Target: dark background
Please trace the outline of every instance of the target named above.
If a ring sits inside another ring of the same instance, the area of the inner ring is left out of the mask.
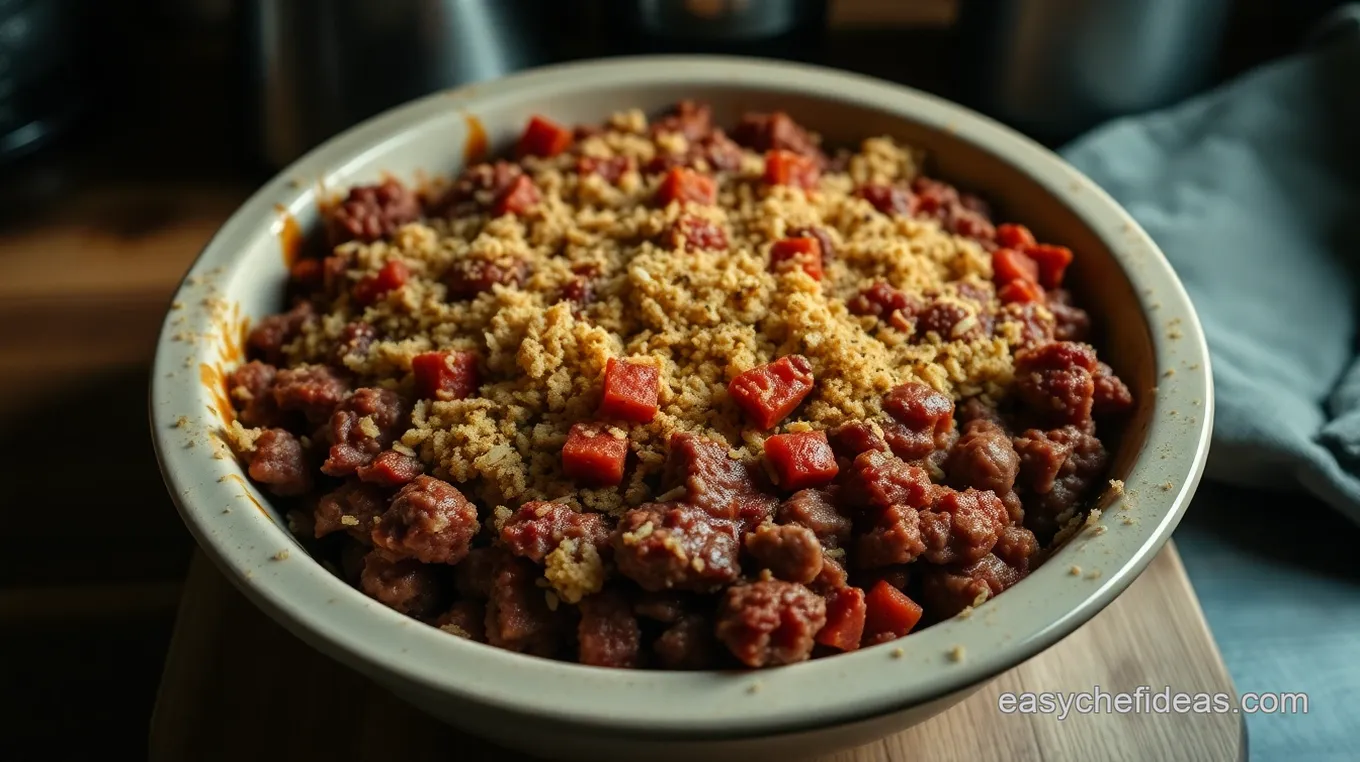
[[[0,748],[23,749],[36,742],[57,743],[55,758],[79,749],[143,755],[149,717],[192,543],[164,492],[151,450],[145,417],[146,366],[171,283],[141,283],[129,275],[136,289],[111,295],[93,287],[50,293],[0,287],[0,484],[4,484],[0,536],[6,549],[0,579]],[[239,16],[232,3],[134,1],[67,4],[80,12],[68,43],[70,56],[24,105],[60,114],[63,127],[29,153],[0,159],[0,260],[23,253],[20,284],[45,282],[40,271],[80,267],[63,259],[63,251],[80,252],[86,237],[131,254],[165,244],[162,233],[176,226],[192,231],[175,261],[187,265],[204,236],[271,171],[259,156],[250,67],[238,46]],[[704,49],[807,60],[890,79],[966,101],[967,55],[951,26],[829,30],[820,22],[783,38],[753,46],[699,46]],[[1310,24],[1333,2],[1240,2],[1230,20],[1215,70],[1220,80],[1295,48]],[[590,3],[543,3],[555,10],[545,55],[556,60],[684,48],[620,32],[621,17]],[[91,346],[69,357],[54,349],[77,338]],[[62,240],[64,248],[43,249],[47,240]]]

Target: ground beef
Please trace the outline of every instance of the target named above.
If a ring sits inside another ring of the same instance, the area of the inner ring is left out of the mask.
[[[874,568],[909,563],[915,560],[927,549],[922,537],[921,519],[919,510],[905,505],[893,505],[880,512],[868,531],[856,536],[853,559],[858,567],[865,568]]]
[[[652,123],[649,127],[653,133],[679,133],[689,141],[698,141],[710,135],[713,130],[711,107],[707,104],[686,100],[680,102],[662,117]]]
[[[253,360],[242,365],[229,375],[227,385],[229,395],[237,407],[237,418],[245,427],[269,427],[279,424],[280,414],[272,393],[272,387],[277,371],[274,366],[257,360]]]
[[[485,642],[485,606],[481,601],[461,600],[453,604],[451,608],[434,620],[433,625],[451,634],[479,642]]]
[[[966,425],[963,433],[955,443],[944,466],[951,484],[958,488],[973,488],[992,491],[999,495],[1005,495],[1013,489],[1019,467],[1019,457],[1015,451],[1010,438],[999,424],[984,418],[974,420]]]
[[[828,441],[837,457],[852,460],[860,454],[871,450],[888,451],[889,447],[873,426],[865,422],[853,421],[839,425],[828,431]]]
[[[700,508],[716,519],[739,520],[745,527],[752,527],[771,517],[779,499],[757,488],[748,466],[728,455],[728,447],[724,444],[689,433],[678,433],[671,436],[664,480],[668,489],[682,485],[686,491],[684,502]]]
[[[936,450],[947,447],[953,428],[954,404],[949,397],[924,384],[912,382],[893,387],[883,399],[883,408],[894,420],[883,427],[884,439],[895,455],[909,461],[927,457]]]
[[[1017,486],[1025,505],[1025,526],[1045,540],[1052,536],[1067,517],[1074,514],[1106,468],[1107,456],[1104,446],[1090,429],[1077,426],[1066,426],[1047,431],[1031,429],[1012,440],[1021,459]]]
[[[578,632],[579,663],[588,665],[621,668],[635,668],[638,664],[641,635],[638,623],[624,595],[619,590],[606,590],[585,598],[579,603],[580,617]]]
[[[953,301],[936,300],[917,313],[915,325],[915,337],[919,342],[932,333],[944,342],[968,340],[982,334],[984,326],[974,313],[961,303]]]
[[[1024,575],[994,555],[989,554],[966,566],[958,567],[924,566],[918,570],[921,577],[920,593],[927,610],[938,617],[947,618],[954,616],[968,606],[977,605],[1002,592],[1020,580]]]
[[[1018,397],[1030,410],[1046,420],[1059,424],[1076,423],[1090,419],[1094,394],[1093,372],[1097,366],[1094,351],[1087,345],[1070,342],[1052,342],[1017,353],[1015,361],[1015,386]]]
[[[430,211],[432,215],[448,217],[459,216],[475,212],[480,208],[488,207],[523,174],[522,168],[515,164],[504,161],[497,161],[493,163],[482,163],[466,168],[454,182],[445,195],[433,204]]]
[[[491,290],[493,286],[517,287],[522,284],[528,275],[528,266],[521,260],[516,260],[509,264],[486,261],[482,259],[469,258],[457,261],[449,269],[445,277],[448,298],[452,300],[468,300]]]
[[[254,449],[248,453],[248,473],[252,480],[265,486],[268,491],[278,496],[295,496],[304,494],[312,488],[313,481],[305,453],[299,440],[291,433],[283,429],[265,429],[254,441]]]
[[[537,586],[536,581],[540,575],[538,569],[527,560],[507,556],[497,565],[491,586],[487,605],[485,626],[487,643],[508,650],[550,658],[560,650],[562,624],[559,617],[548,605],[544,590]]]
[[[826,622],[825,600],[803,585],[779,580],[764,580],[729,588],[724,595],[718,611],[717,636],[742,663],[749,667],[777,666],[807,660],[814,646],[814,637]]]
[[[441,480],[422,475],[400,489],[372,532],[373,543],[378,550],[393,558],[414,558],[430,564],[455,564],[467,554],[471,540],[480,528],[476,506],[469,502],[458,489]]]
[[[719,645],[714,633],[714,626],[711,618],[696,614],[687,614],[662,632],[653,644],[653,650],[662,668],[678,670],[699,670],[712,668],[717,661]]]
[[[763,569],[768,569],[775,577],[792,582],[808,583],[814,580],[821,571],[823,550],[814,532],[806,527],[790,524],[781,525],[763,524],[745,536],[745,548]]]
[[[453,579],[456,591],[461,598],[484,599],[489,598],[496,573],[499,565],[509,558],[508,553],[503,548],[495,547],[471,548],[462,561],[455,566],[453,572]]]
[[[1029,571],[1031,562],[1036,556],[1039,550],[1038,540],[1031,531],[1019,526],[1008,526],[1001,534],[992,552],[1009,566],[1023,574]]]
[[[686,613],[686,595],[673,591],[660,591],[658,592],[640,592],[634,596],[633,610],[636,615],[653,621],[669,624],[677,623]]]
[[[966,400],[956,407],[956,417],[959,424],[966,430],[967,426],[975,421],[987,421],[1005,429],[1005,423],[995,407],[985,403],[981,399],[974,397]]]
[[[364,545],[370,545],[374,520],[388,508],[386,496],[373,486],[349,480],[335,490],[320,497],[314,510],[314,534],[317,539],[338,531],[343,531]]]
[[[345,366],[345,358],[352,356],[358,358],[365,358],[368,354],[371,347],[378,339],[377,331],[372,325],[362,322],[350,322],[342,330],[341,335],[337,342],[335,353],[335,364]]]
[[[293,368],[280,369],[276,375],[273,391],[276,404],[281,410],[302,412],[312,423],[320,423],[329,419],[333,411],[343,400],[349,389],[349,383],[334,370],[327,366],[319,365],[303,365]]]
[[[847,570],[837,561],[828,556],[824,556],[821,570],[818,575],[807,587],[820,595],[826,596],[833,591],[847,586],[849,581]]]
[[[1123,414],[1131,409],[1134,401],[1129,388],[1114,373],[1110,366],[1102,362],[1097,362],[1096,369],[1093,374],[1093,398],[1092,413],[1097,416],[1109,416]]]
[[[1069,341],[1080,342],[1085,341],[1090,337],[1091,321],[1086,311],[1072,305],[1069,292],[1063,289],[1056,289],[1048,292],[1047,307],[1054,317],[1053,338],[1059,341]]]
[[[328,236],[332,246],[353,240],[372,242],[390,235],[403,225],[418,219],[422,213],[417,197],[395,179],[388,178],[379,184],[353,187],[342,202],[322,213],[326,217]]]
[[[701,509],[687,504],[659,504],[653,503],[628,511],[620,520],[612,538],[615,561],[620,573],[636,582],[645,590],[656,591],[674,588],[702,592],[713,591],[736,580],[740,573],[740,554],[739,527],[732,521],[716,519]]]
[[[1009,513],[995,493],[968,489],[961,492],[942,487],[930,510],[919,512],[921,537],[926,549],[922,555],[927,561],[937,564],[969,563],[989,553],[995,545],[1009,522]]]
[[[898,564],[875,568],[857,570],[854,576],[854,585],[864,590],[869,590],[880,581],[885,581],[891,586],[902,591],[907,591],[910,585],[912,577],[912,569],[917,568],[916,564]]]
[[[357,467],[355,473],[362,481],[369,482],[382,487],[393,488],[406,484],[422,473],[424,469],[423,463],[417,458],[391,450],[387,450],[378,454],[370,464]]]
[[[850,518],[841,514],[835,504],[836,487],[824,489],[807,489],[797,492],[781,503],[776,515],[776,521],[781,524],[797,525],[809,529],[823,546],[830,548],[842,547],[849,539],[853,528]]]
[[[360,586],[364,593],[398,612],[423,620],[437,609],[441,597],[437,578],[430,567],[412,560],[393,561],[376,552],[371,552],[365,556],[360,578]]]
[[[1038,304],[1031,302],[1006,304],[1001,307],[995,323],[994,334],[1003,335],[1003,329],[1008,325],[1018,326],[1019,336],[1018,349],[1035,347],[1053,340],[1055,336],[1055,326],[1052,314],[1043,312]]]
[[[871,451],[858,455],[845,479],[838,497],[841,504],[854,510],[884,509],[894,505],[902,505],[919,508],[929,505],[933,495],[933,487],[925,470],[918,466],[908,464],[899,458],[876,451]]]
[[[406,429],[408,408],[397,392],[386,389],[360,388],[336,408],[331,417],[331,445],[328,457],[321,468],[327,475],[341,477],[352,474],[359,468],[368,465]]]
[[[561,503],[549,502],[528,502],[516,511],[504,524],[500,533],[500,540],[511,553],[540,564],[565,539],[583,540],[602,552],[608,550],[611,529],[607,517],[601,514],[577,511]]]
[[[814,158],[824,163],[825,157],[815,139],[784,112],[762,113],[750,112],[745,114],[731,134],[736,143],[760,152],[775,150],[784,150]]]
[[[247,350],[250,355],[277,365],[285,359],[283,349],[300,334],[309,321],[315,320],[315,310],[311,303],[302,301],[286,312],[265,317],[249,333],[247,339]]]

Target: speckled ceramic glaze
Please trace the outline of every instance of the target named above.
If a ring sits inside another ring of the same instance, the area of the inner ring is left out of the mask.
[[[268,183],[236,212],[207,246],[177,294],[159,340],[151,392],[153,434],[165,479],[187,525],[209,556],[252,601],[304,640],[450,723],[515,747],[555,757],[639,759],[735,759],[800,757],[870,741],[942,711],[990,678],[1047,648],[1094,615],[1132,582],[1166,541],[1194,492],[1207,454],[1213,405],[1206,344],[1185,292],[1155,244],[1106,194],[1056,156],[1008,129],[954,105],[903,87],[825,69],[736,59],[668,57],[609,60],[549,68],[426,98],[375,118],[326,143]],[[836,145],[884,133],[928,150],[936,175],[992,198],[1003,218],[1027,223],[1041,239],[1069,245],[1079,254],[1068,280],[1102,329],[1101,354],[1130,385],[1139,409],[1113,446],[1112,477],[1124,481],[1099,499],[1101,513],[1039,570],[965,619],[950,620],[895,642],[809,663],[763,671],[675,673],[599,669],[523,656],[457,638],[386,609],[322,569],[290,536],[283,520],[221,445],[223,376],[239,358],[243,322],[281,308],[286,269],[280,240],[285,212],[306,228],[318,224],[317,195],[391,174],[406,180],[457,172],[480,124],[493,150],[510,144],[532,113],[567,123],[598,121],[614,111],[636,106],[654,112],[685,97],[709,101],[718,123],[731,123],[745,110],[783,109]]]

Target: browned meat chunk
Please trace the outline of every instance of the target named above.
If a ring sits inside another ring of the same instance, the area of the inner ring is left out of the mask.
[[[1083,310],[1072,305],[1070,293],[1063,289],[1056,289],[1048,292],[1047,307],[1054,317],[1053,338],[1059,341],[1072,341],[1077,342],[1086,341],[1090,336],[1091,322],[1089,315]]]
[[[732,132],[732,137],[738,144],[759,152],[765,152],[773,150],[784,150],[815,158],[824,163],[825,159],[816,139],[784,112],[762,113],[751,112],[743,116],[739,124]]]
[[[668,486],[683,486],[686,490],[685,502],[700,508],[716,519],[737,519],[746,527],[753,527],[771,516],[778,502],[777,498],[758,489],[749,470],[742,462],[728,456],[728,446],[691,433],[677,433],[670,438],[665,480]]]
[[[956,441],[944,466],[951,484],[960,488],[972,487],[981,490],[989,490],[1004,496],[1013,489],[1019,468],[1019,458],[1006,432],[995,422],[985,419],[976,419],[965,426],[963,435]]]
[[[838,426],[828,431],[828,440],[834,452],[838,457],[852,460],[860,454],[871,450],[888,451],[888,446],[871,425],[865,422],[850,422]]]
[[[368,465],[358,467],[355,472],[361,480],[383,487],[391,488],[403,485],[411,481],[423,472],[425,466],[416,458],[391,450],[385,450],[377,455]]]
[[[370,552],[364,559],[360,580],[360,587],[364,593],[394,610],[415,618],[422,619],[432,614],[438,607],[440,592],[437,580],[432,568],[412,560],[390,561],[376,552]]]
[[[685,598],[683,594],[672,591],[643,592],[634,596],[633,611],[640,617],[659,622],[670,624],[677,622],[686,614]]]
[[[656,591],[673,588],[706,592],[735,581],[740,574],[738,528],[734,522],[713,518],[701,509],[686,504],[647,504],[625,513],[613,534],[614,557],[620,573],[636,582],[645,590]]]
[[[835,505],[832,490],[824,489],[806,489],[795,493],[781,504],[776,515],[777,523],[803,526],[813,532],[817,540],[829,548],[840,547],[850,539],[852,524],[849,518],[840,514]]]
[[[485,599],[489,597],[498,566],[508,558],[506,551],[498,547],[471,548],[464,558],[454,567],[453,580],[458,595],[463,598]]]
[[[257,360],[253,360],[237,368],[228,378],[228,393],[238,411],[238,418],[244,427],[267,427],[275,425],[279,422],[280,415],[272,393],[272,387],[277,372],[275,367]]]
[[[989,554],[969,565],[962,567],[925,566],[919,569],[922,578],[921,593],[927,609],[935,616],[945,618],[954,616],[968,606],[977,605],[1002,592],[1020,580],[1024,575],[1006,564],[996,556]]]
[[[848,583],[848,575],[844,567],[838,562],[829,557],[824,556],[821,570],[816,579],[809,583],[809,588],[818,594],[824,596],[835,590],[846,587]]]
[[[912,382],[900,385],[890,390],[883,400],[883,407],[899,425],[884,425],[885,440],[896,456],[909,461],[927,457],[936,450],[947,447],[953,428],[954,406],[949,397],[924,384]]]
[[[587,597],[580,602],[579,607],[581,615],[578,630],[579,662],[587,665],[620,668],[633,668],[638,666],[641,633],[637,620],[622,592],[610,589]]]
[[[276,404],[283,411],[301,411],[312,423],[320,423],[328,420],[335,409],[342,401],[349,390],[349,384],[328,366],[316,365],[303,365],[293,368],[282,369],[277,372],[273,389]]]
[[[329,455],[321,469],[326,475],[340,477],[352,474],[360,467],[368,465],[399,436],[406,427],[407,406],[396,392],[386,389],[360,388],[337,407],[330,417],[331,443]]]
[[[929,562],[939,564],[970,563],[989,553],[996,544],[1009,521],[1009,514],[1000,499],[993,492],[982,492],[971,488],[961,492],[942,487],[932,509],[919,512],[921,537],[926,547],[923,557]]]
[[[539,563],[565,539],[583,540],[602,552],[609,548],[610,527],[606,516],[598,513],[580,512],[560,503],[548,502],[529,502],[520,507],[503,525],[500,535],[501,540],[511,553]]]
[[[651,124],[651,130],[654,134],[665,132],[682,134],[688,141],[697,141],[709,136],[713,131],[711,107],[705,103],[685,100],[680,102],[667,114]]]
[[[984,323],[966,307],[958,302],[938,300],[928,305],[917,315],[915,327],[915,339],[919,341],[925,339],[928,334],[933,333],[943,342],[968,340],[983,334]]]
[[[444,481],[423,474],[399,490],[386,511],[373,529],[372,540],[377,549],[393,558],[414,558],[426,563],[455,564],[467,554],[470,542],[480,528],[476,507],[456,488]]]
[[[377,341],[377,331],[372,325],[362,322],[352,322],[345,326],[337,343],[335,354],[335,364],[344,366],[346,357],[363,358],[367,356],[372,344]]]
[[[815,635],[826,622],[825,601],[803,585],[779,580],[766,580],[730,587],[720,603],[716,635],[742,663],[749,667],[775,666],[805,661],[811,654]]]
[[[496,285],[515,287],[523,283],[528,274],[528,265],[520,259],[508,264],[492,262],[480,259],[462,259],[451,266],[445,278],[448,296],[452,300],[466,300],[474,298],[481,293],[489,291]]]
[[[421,213],[420,204],[416,197],[397,180],[389,178],[379,184],[353,187],[349,192],[345,200],[327,212],[327,230],[331,244],[336,245],[352,240],[371,242],[389,236],[403,225],[419,218]]]
[[[919,508],[929,505],[933,495],[933,489],[926,471],[918,466],[909,465],[900,458],[875,451],[860,454],[855,460],[838,495],[842,505],[859,509],[885,509],[894,505],[902,505]]]
[[[497,198],[509,188],[524,171],[517,165],[503,160],[492,163],[481,163],[465,169],[454,182],[446,194],[432,206],[431,213],[438,216],[453,217],[469,214],[481,208],[490,208]]]
[[[1023,574],[1030,570],[1030,564],[1039,551],[1039,545],[1035,536],[1030,530],[1017,526],[1010,526],[1003,531],[996,545],[993,549],[993,553],[1008,565]]]
[[[810,583],[819,575],[822,565],[822,547],[813,531],[805,527],[791,524],[781,525],[763,524],[745,536],[745,548],[764,568],[769,570],[774,576],[791,582]]]
[[[248,455],[248,472],[252,480],[265,486],[268,491],[278,496],[296,496],[308,492],[312,486],[312,478],[301,443],[294,435],[284,429],[266,429],[254,442],[254,449]]]
[[[1070,342],[1051,342],[1018,353],[1015,360],[1015,381],[1017,395],[1026,406],[1046,419],[1059,425],[1081,422],[1090,419],[1094,393],[1092,373],[1096,368],[1095,352],[1087,345]]]
[[[1018,326],[1019,335],[1018,349],[1032,348],[1052,341],[1055,335],[1055,325],[1051,315],[1041,313],[1039,304],[1032,302],[1003,304],[996,319],[995,329],[996,335],[1004,335],[1002,330],[1005,326],[1013,324]]]
[[[661,666],[667,669],[684,670],[712,669],[715,665],[718,655],[718,645],[712,621],[701,615],[689,614],[680,619],[660,634],[652,646]]]
[[[300,302],[287,312],[266,317],[251,330],[247,338],[247,347],[251,354],[277,366],[283,359],[283,348],[294,340],[308,322],[315,318],[315,311],[310,302]]]
[[[1107,455],[1103,445],[1088,429],[1076,426],[1066,426],[1046,432],[1034,429],[1027,430],[1013,441],[1020,458],[1020,469],[1017,486],[1025,505],[1025,525],[1043,540],[1049,538],[1069,516],[1073,515],[1105,468]]]
[[[1094,385],[1092,415],[1105,416],[1121,414],[1132,408],[1134,401],[1129,388],[1116,376],[1111,368],[1103,362],[1098,362],[1093,377]]]
[[[883,510],[869,530],[856,538],[854,558],[856,565],[862,568],[873,568],[911,563],[927,549],[922,537],[921,516],[917,509],[904,505],[893,505]]]
[[[432,624],[437,627],[451,634],[479,642],[486,642],[485,625],[485,606],[480,601],[468,600],[462,600],[457,602],[447,611],[439,616]]]
[[[314,536],[320,538],[338,531],[344,531],[363,544],[370,545],[373,521],[385,511],[387,500],[377,488],[359,482],[347,481],[335,490],[320,497],[314,511]]]
[[[487,642],[500,648],[545,657],[551,657],[558,654],[562,624],[556,613],[549,608],[545,592],[537,586],[538,569],[526,560],[507,556],[497,567],[486,609],[486,630]]]

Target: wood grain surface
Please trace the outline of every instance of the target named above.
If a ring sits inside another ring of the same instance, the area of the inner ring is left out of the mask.
[[[397,759],[407,762],[445,760],[513,762],[530,759],[449,729],[343,666],[312,650],[251,606],[199,553],[187,580],[151,726],[150,746],[152,762],[191,760],[207,762],[271,758],[341,762]],[[1246,745],[1239,714],[1073,714],[1061,721],[1052,715],[1001,714],[996,705],[1001,692],[1133,691],[1139,686],[1177,691],[1235,694],[1173,545],[1169,545],[1127,592],[1094,619],[1051,649],[1001,676],[962,703],[923,724],[876,743],[822,758],[819,762],[905,762],[909,760],[993,761],[1230,762],[1244,758]]]

